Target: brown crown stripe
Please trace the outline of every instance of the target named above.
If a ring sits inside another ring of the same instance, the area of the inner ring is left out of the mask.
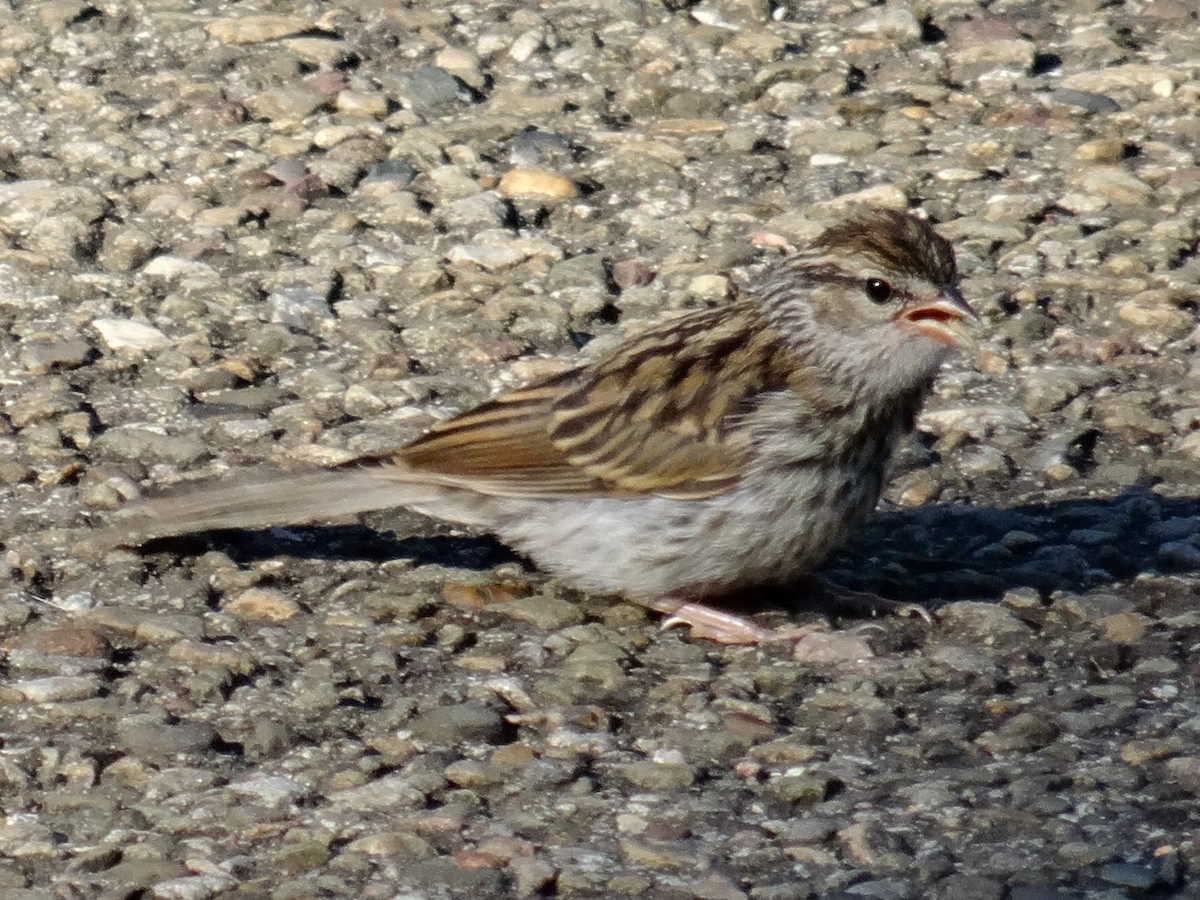
[[[926,277],[935,284],[945,284],[954,280],[956,272],[953,251],[949,242],[918,221],[900,212],[881,210],[872,212],[870,217],[858,217],[835,226],[826,231],[814,246],[818,248],[848,248],[878,260],[883,267],[914,275]]]

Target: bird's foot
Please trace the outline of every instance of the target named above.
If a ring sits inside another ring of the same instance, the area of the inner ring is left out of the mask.
[[[814,587],[819,593],[820,599],[833,610],[860,617],[876,617],[886,615],[894,615],[910,618],[919,618],[926,624],[933,624],[933,619],[929,611],[917,604],[892,600],[870,592],[859,591],[831,584],[823,579],[815,579]]]
[[[775,629],[758,625],[746,617],[695,601],[668,595],[638,600],[640,604],[665,616],[663,629],[688,625],[692,636],[727,645],[753,645],[783,641],[797,643],[816,634],[825,634],[828,630],[826,625],[793,626]],[[823,607],[826,612],[867,618],[888,615],[895,615],[920,619],[926,624],[933,624],[933,619],[929,612],[919,605],[891,600],[874,593],[859,591],[831,584],[823,578],[811,578],[804,582],[811,603]],[[724,599],[737,606],[737,599],[756,601],[755,605],[761,605],[762,598],[753,591],[743,591]]]
[[[756,645],[764,643],[786,641],[795,643],[825,629],[815,626],[794,627],[779,629],[772,629],[759,626],[746,618],[698,603],[667,598],[660,598],[645,605],[667,615],[661,626],[665,629],[687,625],[692,636],[726,645]]]

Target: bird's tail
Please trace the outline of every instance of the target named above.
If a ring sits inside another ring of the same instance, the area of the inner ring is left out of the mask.
[[[135,546],[154,538],[225,529],[249,529],[326,520],[401,505],[418,505],[428,496],[430,488],[379,469],[364,468],[289,472],[266,468],[256,468],[235,476],[208,483],[193,484],[131,504],[114,517],[113,522],[93,537],[94,544]]]

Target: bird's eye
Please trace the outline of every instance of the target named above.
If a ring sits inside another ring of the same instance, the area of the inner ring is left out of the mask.
[[[865,290],[869,299],[876,303],[884,303],[891,297],[893,291],[892,287],[888,282],[881,279],[873,278],[865,280]]]

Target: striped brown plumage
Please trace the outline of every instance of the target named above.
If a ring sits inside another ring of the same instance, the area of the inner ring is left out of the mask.
[[[521,497],[554,495],[625,496],[648,494],[694,499],[714,496],[734,486],[751,450],[748,434],[735,427],[738,419],[762,393],[784,389],[796,364],[781,335],[767,325],[755,303],[743,302],[740,306],[702,312],[657,326],[592,367],[575,369],[532,386],[510,392],[438,426],[396,455],[397,460],[414,470],[486,481],[494,492]],[[730,367],[743,374],[736,382],[721,376]]]
[[[952,248],[920,218],[874,209],[849,218],[779,264],[737,301],[665,321],[627,340],[606,357],[497,397],[439,425],[397,453],[314,474],[254,473],[235,482],[145,501],[114,532],[124,542],[193,531],[283,524],[397,505],[489,529],[551,571],[585,588],[617,593],[680,617],[702,634],[723,641],[759,640],[766,636],[752,625],[696,603],[756,585],[787,583],[815,567],[876,504],[895,442],[909,430],[943,359],[964,337],[972,313],[958,292]]]

